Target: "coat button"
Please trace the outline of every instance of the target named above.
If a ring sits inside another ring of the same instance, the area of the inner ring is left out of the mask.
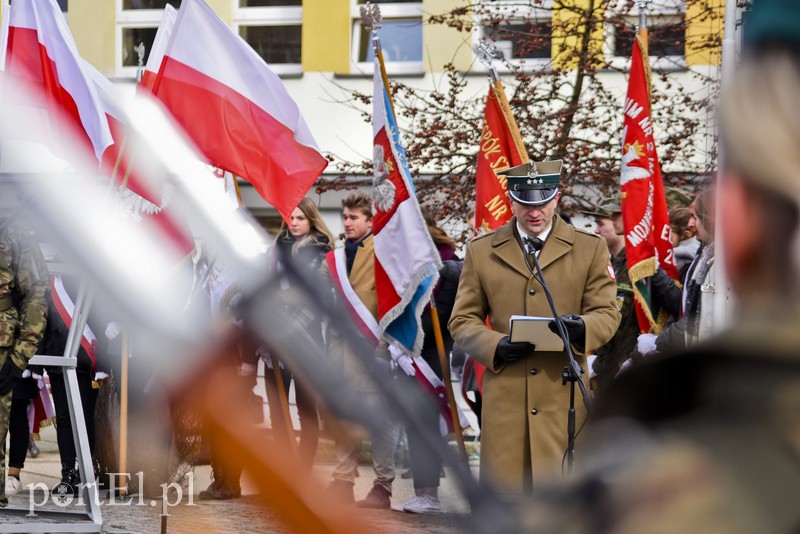
[[[536,415],[538,414],[538,410],[534,408],[535,409],[531,409],[531,413],[532,415]]]
[[[529,288],[529,295],[534,295],[536,294],[536,290],[535,288],[531,288],[530,290]]]
[[[534,375],[538,374],[539,370],[536,368],[534,368],[530,369],[530,375]]]

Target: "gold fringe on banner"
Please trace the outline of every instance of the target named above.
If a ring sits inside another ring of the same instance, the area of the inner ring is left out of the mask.
[[[651,257],[645,259],[631,267],[627,268],[632,285],[644,278],[654,275],[656,271],[655,257]]]
[[[529,157],[516,122],[507,99],[503,85],[501,81],[497,80],[492,86],[493,91],[498,101],[518,153],[523,163],[526,163],[530,161]]]

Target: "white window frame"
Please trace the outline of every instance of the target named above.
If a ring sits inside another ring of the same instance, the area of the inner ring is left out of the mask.
[[[496,16],[507,16],[510,23],[553,22],[553,0],[543,0],[541,4],[524,6],[520,4],[519,0],[498,0],[491,5],[492,10]],[[508,73],[519,68],[525,71],[535,71],[550,68],[552,64],[552,40],[550,58],[511,58],[507,60],[501,59],[494,60],[492,64],[499,73]],[[484,26],[489,22],[479,16],[473,21],[477,31],[473,32],[473,45],[479,43],[484,37]],[[486,69],[476,57],[472,67],[472,71],[482,71]]]
[[[239,6],[239,0],[232,0],[232,29],[238,36],[242,26],[302,26],[302,6],[243,7]],[[289,64],[269,64],[270,68],[278,75],[291,75],[302,74],[302,64],[298,62]]]
[[[374,70],[374,63],[359,61],[359,52],[361,44],[362,26],[360,18],[360,8],[363,4],[355,0],[351,0],[351,47],[350,54],[351,74],[367,74],[372,75]],[[379,4],[382,20],[399,19],[419,19],[421,24],[423,18],[422,1],[415,2],[392,4]],[[387,74],[419,74],[424,72],[422,59],[418,61],[385,61]]]
[[[647,24],[650,28],[666,23],[681,23],[685,21],[686,13],[686,6],[684,0],[651,0],[648,4],[646,12]],[[605,26],[604,54],[612,69],[628,70],[630,66],[630,57],[620,56],[615,56],[615,35],[616,31],[614,25],[608,22]],[[667,71],[674,70],[683,70],[687,68],[685,53],[683,56],[674,55],[666,56],[649,56],[650,64],[653,70]],[[637,3],[625,17],[627,22],[638,28],[639,22],[639,7]],[[684,51],[685,49],[685,36],[684,38]]]
[[[125,29],[134,28],[157,28],[161,20],[163,9],[155,9],[127,10],[122,8],[123,0],[116,0],[115,57],[115,76],[135,78],[139,67],[133,66],[123,66],[122,34]],[[232,30],[238,34],[240,26],[261,26],[302,25],[302,6],[266,7],[239,7],[239,0],[231,0],[232,6]],[[278,74],[297,74],[302,73],[302,64],[271,64],[270,67]]]
[[[123,66],[123,62],[122,37],[124,29],[137,28],[157,28],[160,22],[163,13],[163,9],[147,9],[137,10],[123,9],[123,0],[116,0],[115,55],[115,76],[122,77],[136,78],[138,67],[134,66]]]

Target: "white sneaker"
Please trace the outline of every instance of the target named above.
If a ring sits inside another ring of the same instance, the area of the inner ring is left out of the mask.
[[[13,476],[8,475],[6,480],[5,489],[5,495],[14,495],[18,493],[22,489],[22,485],[20,480]]]
[[[429,495],[423,495],[421,496],[416,496],[401,505],[402,510],[409,513],[426,514],[438,513],[441,512],[441,506],[438,499]]]

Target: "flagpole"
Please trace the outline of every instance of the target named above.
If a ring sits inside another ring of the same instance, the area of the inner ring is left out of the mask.
[[[442,378],[444,383],[450,410],[450,414],[453,424],[454,433],[459,450],[463,461],[468,465],[468,456],[465,445],[453,389],[451,379],[449,362],[445,353],[443,338],[440,322],[434,296],[432,294],[430,302],[430,310],[434,335],[442,372]]]
[[[124,478],[127,470],[128,412],[129,364],[130,350],[130,341],[127,332],[123,329],[121,339],[120,405],[119,415],[120,419],[119,438],[120,442],[119,453],[119,463],[118,470],[121,478],[118,490],[120,497],[127,495],[128,491],[127,483]],[[109,188],[114,187],[127,145],[127,134],[121,141],[114,167],[111,174]],[[129,179],[131,170],[130,162],[125,169],[124,175],[117,190],[119,195],[123,192]],[[137,73],[137,85],[141,80],[141,69],[144,53],[144,46],[141,42],[136,50],[139,57],[139,69]],[[112,193],[110,188],[107,193]],[[138,491],[144,491],[140,487]]]
[[[636,40],[639,41],[645,74],[648,99],[651,109],[652,115],[652,97],[651,70],[649,58],[649,40],[647,24],[647,17],[646,13],[648,0],[639,0],[639,27],[635,37]]]
[[[522,163],[527,163],[530,159],[521,134],[510,105],[506,96],[506,92],[497,70],[492,63],[492,59],[497,57],[497,51],[493,43],[488,39],[483,39],[472,48],[479,61],[484,64],[489,72],[489,83],[502,111],[508,127],[508,132],[510,133]]]
[[[735,1],[725,2],[724,35],[722,43],[721,74],[721,90],[724,90],[735,70],[736,54],[736,38],[735,34],[737,6]],[[723,260],[715,262],[716,290],[714,294],[713,323],[715,330],[724,329],[730,322],[730,317],[728,277]],[[723,208],[719,203],[720,195],[715,195],[716,208],[715,213],[715,223],[714,254],[716,258],[724,258],[722,235],[725,230],[720,222]],[[723,187],[724,181],[723,156],[721,148],[718,157],[717,188]]]
[[[648,0],[639,0],[639,30],[636,34],[640,34],[644,45],[644,49],[647,50],[648,48],[648,39],[647,18],[647,14],[646,12]]]
[[[442,332],[437,309],[435,305],[435,299],[431,295],[430,308],[433,329],[442,372],[444,385],[447,395],[454,432],[461,456],[464,462],[468,464],[468,459],[456,403],[449,371],[449,364],[445,352]],[[377,33],[380,26],[381,17],[379,5],[366,5],[361,7],[361,16],[362,24],[369,28],[372,35],[372,44],[374,53],[378,61],[382,79],[388,98],[392,114],[396,120],[391,92],[386,71],[379,37]]]
[[[501,80],[497,79],[492,84],[492,88],[499,103],[513,141],[523,163],[529,162],[530,160],[519,130],[508,101]]]
[[[130,348],[129,338],[127,332],[124,328],[121,333],[121,363],[120,386],[120,438],[118,475],[119,479],[118,490],[120,496],[127,495],[127,482],[126,478],[127,468],[127,449],[128,427],[128,383]]]
[[[232,178],[232,182],[236,195],[237,200],[240,208],[243,207],[243,203],[239,185],[238,184],[238,178],[236,174],[231,173]]]
[[[526,163],[530,160],[519,129],[507,98],[502,82],[499,77],[498,73],[492,62],[497,53],[494,45],[489,39],[482,39],[479,43],[474,46],[473,50],[478,58],[487,68],[492,90],[499,103],[510,134],[519,155],[521,159],[521,163]]]

